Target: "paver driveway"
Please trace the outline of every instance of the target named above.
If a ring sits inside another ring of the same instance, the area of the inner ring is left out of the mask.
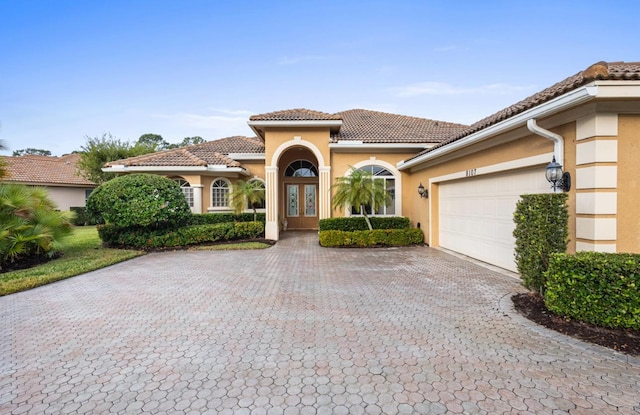
[[[531,325],[510,310],[509,294],[522,290],[516,280],[425,247],[394,249],[323,249],[317,246],[317,234],[291,234],[269,250],[177,252],[154,254],[34,290],[0,298],[2,337],[0,343],[0,414],[35,413],[195,413],[273,414],[444,413],[586,413],[640,413],[640,363],[597,347],[590,347]]]

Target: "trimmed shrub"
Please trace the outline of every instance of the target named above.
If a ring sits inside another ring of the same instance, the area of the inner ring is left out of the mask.
[[[172,180],[158,175],[148,174],[133,174],[115,178],[101,185],[93,191],[87,202],[87,212],[91,215],[104,217],[105,223],[124,228],[132,227],[175,228],[187,223],[191,213],[185,198],[178,184]]]
[[[640,254],[620,254],[589,252],[581,252],[574,255],[560,254],[552,254],[546,276],[547,280],[546,287],[545,303],[548,309],[555,313],[600,326],[613,328],[640,329]]]
[[[319,231],[331,230],[350,231],[369,230],[364,217],[360,216],[355,216],[353,217],[345,217],[321,219],[319,222]],[[410,228],[410,223],[409,218],[403,217],[379,217],[373,216],[368,218],[370,219],[373,229],[406,229]]]
[[[229,213],[208,213],[206,214],[193,214],[189,219],[189,225],[197,225],[210,224],[234,222],[251,222],[254,220],[253,213],[243,213],[239,214]],[[266,213],[257,213],[257,220],[264,223],[266,222]]]
[[[105,221],[100,218],[96,218],[88,213],[85,207],[70,207],[70,211],[74,213],[75,217],[73,220],[73,225],[78,226],[90,226],[99,224]]]
[[[566,205],[567,193],[551,193],[548,194],[522,195],[516,206],[514,220],[516,227],[513,233],[515,240],[515,255],[518,271],[522,279],[523,285],[529,289],[537,291],[544,295],[545,281],[544,273],[548,269],[549,257],[552,253],[562,253],[566,251],[568,232],[568,210]]]
[[[151,249],[186,246],[190,245],[237,239],[255,239],[264,233],[264,224],[260,222],[229,222],[217,224],[188,226],[174,229],[152,229],[135,227],[126,229],[107,224],[98,227],[99,237],[108,245],[114,247],[126,247]]]
[[[324,247],[340,247],[338,246],[353,247],[386,246],[403,246],[423,243],[423,232],[419,229],[412,228],[408,229],[380,229],[356,231],[324,230],[319,232],[319,237],[320,245]]]

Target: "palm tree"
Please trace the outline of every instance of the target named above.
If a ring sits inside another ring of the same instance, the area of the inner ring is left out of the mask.
[[[52,256],[61,250],[64,238],[70,235],[72,229],[70,221],[73,217],[72,212],[58,212],[54,204],[49,198],[44,188],[27,186],[10,183],[1,183],[0,188],[0,265],[5,262],[43,255]]]
[[[256,206],[262,203],[265,199],[265,191],[263,183],[258,180],[247,181],[239,180],[238,179],[230,196],[231,205],[237,215],[238,214],[242,213],[248,203],[252,207],[254,215],[254,221],[257,221],[257,215]]]
[[[371,207],[373,213],[376,209],[376,207],[390,202],[392,198],[388,191],[385,188],[383,180],[379,180],[374,177],[372,173],[362,170],[354,169],[352,166],[351,175],[337,178],[332,188],[336,190],[333,199],[333,204],[334,208],[339,208],[347,206],[354,207],[358,205],[370,230],[372,230],[372,226],[366,211],[366,207]]]

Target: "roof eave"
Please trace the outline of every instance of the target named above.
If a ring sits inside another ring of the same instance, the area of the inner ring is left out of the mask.
[[[406,170],[460,149],[485,140],[502,133],[525,125],[528,120],[534,118],[541,118],[579,105],[596,98],[599,94],[599,85],[595,83],[590,83],[562,95],[525,111],[505,120],[478,131],[444,146],[435,149],[408,161],[401,161],[396,165],[399,170]]]
[[[195,172],[202,171],[207,171],[207,166],[132,166],[118,165],[116,164],[111,166],[102,168],[101,171],[109,173],[148,172],[164,172],[187,171],[191,171]]]
[[[204,172],[231,173],[237,173],[246,176],[250,175],[245,168],[239,167],[229,167],[225,165],[190,166],[133,166],[113,165],[115,166],[102,168],[102,172],[113,173],[129,173],[142,172],[165,173],[192,172]]]
[[[265,160],[265,153],[230,153],[226,155],[231,159],[238,160]]]
[[[332,150],[351,149],[365,150],[370,149],[402,149],[404,148],[412,150],[419,149],[423,150],[432,147],[436,145],[436,143],[400,143],[396,142],[392,143],[366,143],[359,141],[346,140],[329,144],[329,148]]]
[[[344,121],[340,120],[267,120],[250,120],[247,124],[258,136],[264,139],[264,135],[263,133],[265,128],[275,128],[282,127],[286,128],[297,127],[301,128],[318,127],[328,127],[332,133],[338,132]]]

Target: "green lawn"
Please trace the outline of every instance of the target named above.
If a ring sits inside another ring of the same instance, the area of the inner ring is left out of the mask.
[[[103,248],[95,227],[79,227],[74,229],[73,235],[67,239],[67,245],[63,252],[62,257],[29,269],[14,271],[0,274],[0,296],[2,296],[32,288],[71,277],[133,258],[145,254],[141,251]]]

